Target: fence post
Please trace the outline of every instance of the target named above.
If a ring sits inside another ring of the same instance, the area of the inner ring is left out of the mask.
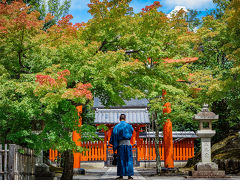
[[[3,177],[2,171],[3,173],[2,168],[2,152],[3,154],[2,148],[2,144],[0,144],[0,180],[2,180],[2,175]]]
[[[7,165],[8,153],[7,144],[5,144],[4,157],[4,180],[8,180],[7,177]]]
[[[31,150],[32,154],[32,180],[35,180],[35,168],[36,160],[35,151],[33,150]]]
[[[23,157],[22,153],[18,153],[19,165],[18,170],[19,168],[19,172],[23,172]],[[23,177],[21,173],[20,178],[21,180]],[[21,149],[22,149],[22,147],[18,147]]]
[[[176,160],[176,141],[173,141],[173,145],[174,149],[173,148],[174,152],[174,160]]]
[[[27,179],[29,180],[30,178],[30,156],[31,158],[30,154],[30,150],[31,149],[27,148]]]
[[[104,150],[103,148],[104,154],[104,161],[108,160],[107,159],[107,151],[106,153],[107,149],[107,146],[105,141],[104,143]]]
[[[186,139],[186,160],[190,159],[189,158],[189,139]]]
[[[97,148],[96,144],[97,146],[96,141],[94,141],[94,155],[95,159],[93,160],[97,160],[97,150],[96,152]]]
[[[15,166],[15,157],[16,159],[15,154],[16,146],[14,144],[10,144],[9,147],[9,153],[8,168],[8,172],[9,172],[8,176],[8,180],[14,180]]]
[[[18,176],[21,176],[17,173],[16,175],[15,172],[15,171],[19,172],[20,163],[19,156],[20,152],[19,154],[18,149],[20,149],[20,146],[16,145],[15,146],[15,152],[14,167],[14,176],[16,177],[13,177],[17,180],[22,178]]]
[[[30,175],[30,180],[33,180],[33,172],[34,174],[33,169],[33,165],[34,167],[33,160],[33,151],[34,150],[30,149],[30,165],[31,163],[30,167],[30,171],[31,177]],[[42,150],[40,153],[42,154]],[[43,159],[39,160],[41,161]],[[40,162],[40,163],[41,163],[42,162]]]
[[[185,145],[186,143],[184,142],[186,142],[184,138],[182,141],[182,160],[185,160],[186,155],[185,150],[186,150]]]

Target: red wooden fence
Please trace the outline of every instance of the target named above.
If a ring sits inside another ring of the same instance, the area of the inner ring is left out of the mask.
[[[107,146],[106,145],[103,141],[97,141],[95,142],[82,142],[81,146],[86,149],[86,151],[81,153],[80,161],[106,161]],[[194,139],[186,138],[187,139],[175,140],[173,143],[173,148],[174,160],[182,160],[184,161],[189,159],[190,158],[194,157]],[[152,161],[156,160],[155,145],[154,141],[152,139],[150,140],[146,140],[140,139],[136,147],[137,149],[137,160],[140,161]],[[52,162],[56,160],[59,154],[56,150],[49,149],[49,158]],[[164,160],[164,149],[162,141],[160,141],[159,144],[159,148],[160,156],[161,160]]]
[[[88,149],[85,152],[81,153],[81,161],[106,161],[106,144],[102,141],[98,141],[94,142],[82,142],[82,147]]]
[[[61,155],[60,154],[60,152],[59,154],[57,150],[50,149],[49,152],[49,160],[53,162],[58,159],[56,158]]]
[[[190,158],[194,157],[194,139],[182,139],[184,140],[174,141],[173,145],[174,149],[173,147],[174,160],[187,160]],[[154,141],[152,140],[143,140],[139,142],[137,147],[138,157],[138,161],[147,161],[156,160],[155,145]],[[164,147],[162,141],[160,141],[159,144],[159,151],[161,160],[164,160]]]

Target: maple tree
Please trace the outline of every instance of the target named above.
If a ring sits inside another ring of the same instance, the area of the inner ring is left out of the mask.
[[[59,27],[58,31],[59,35],[53,34],[50,30],[47,32],[43,30],[44,24],[54,18],[49,13],[44,20],[39,20],[40,13],[36,11],[32,11],[29,6],[20,1],[15,1],[9,4],[4,1],[0,3],[1,28],[0,26],[1,46],[1,65],[0,80],[1,84],[0,107],[1,111],[0,115],[1,119],[0,123],[1,127],[0,133],[1,143],[15,143],[38,150],[47,150],[52,147],[58,148],[60,152],[64,152],[68,151],[70,155],[72,150],[77,148],[68,133],[76,128],[75,123],[78,116],[75,107],[77,103],[82,104],[87,99],[92,99],[89,89],[89,85],[79,84],[75,89],[67,88],[66,77],[70,73],[67,71],[60,72],[56,75],[52,72],[53,76],[58,76],[56,80],[48,74],[42,75],[37,75],[37,80],[41,85],[36,88],[35,79],[35,74],[40,72],[58,62],[53,58],[48,58],[49,56],[56,57],[56,52],[53,46],[49,45],[55,45],[63,39],[61,35],[67,34],[71,34],[65,22],[70,16],[66,16],[56,25],[51,28]],[[95,132],[96,128],[89,127],[84,125],[85,132],[89,132],[90,129]],[[63,99],[59,98],[60,91],[67,91],[63,95]],[[54,87],[54,92],[58,91],[58,93],[45,93],[52,90],[50,87]],[[97,136],[93,133],[91,138]],[[51,68],[46,69],[49,72]],[[65,158],[66,162],[70,160]],[[37,127],[37,131],[33,131]],[[87,96],[83,96],[85,93]]]
[[[90,133],[84,126],[80,127],[78,125],[78,116],[76,108],[76,105],[86,105],[88,101],[92,99],[92,95],[90,90],[93,86],[90,84],[83,84],[80,82],[76,84],[76,87],[72,88],[68,88],[67,83],[67,77],[70,76],[70,71],[66,69],[62,71],[56,72],[58,70],[58,66],[54,66],[51,68],[49,68],[40,74],[36,74],[36,87],[34,91],[35,96],[39,97],[39,101],[41,102],[42,106],[42,110],[46,115],[51,117],[51,119],[44,118],[44,130],[39,134],[51,143],[52,148],[56,149],[60,152],[63,152],[64,160],[64,167],[71,167],[71,169],[64,168],[63,173],[61,179],[72,179],[73,175],[73,150],[82,152],[84,150],[80,147],[76,146],[69,134],[74,131],[81,132],[81,128],[85,128],[85,132],[91,138],[95,136],[95,132]],[[84,132],[80,134],[84,136]]]
[[[43,46],[44,42],[46,42],[46,34],[43,30],[44,24],[49,21],[53,18],[49,13],[44,20],[39,20],[40,13],[37,11],[30,11],[30,7],[20,1],[15,1],[10,4],[4,2],[0,3],[1,8],[0,13],[1,18],[0,33],[0,39],[1,45],[0,45],[2,61],[2,65],[9,71],[12,76],[15,76],[15,78],[19,78],[21,74],[28,74],[35,73],[41,71],[48,66],[52,64],[48,59],[40,58],[39,54],[43,54],[42,55],[51,53],[51,51]],[[38,63],[34,62],[38,61]]]
[[[63,17],[55,24],[44,30],[45,24],[53,20],[53,13],[46,15],[44,19],[40,18],[41,14],[22,2],[16,1],[9,4],[4,1],[0,2],[0,47],[1,51],[0,72],[0,109],[1,141],[5,143],[16,143],[36,149],[47,149],[55,145],[58,150],[62,152],[76,148],[69,134],[76,126],[77,113],[74,105],[83,104],[85,109],[92,104],[91,100],[93,96],[99,97],[105,106],[118,105],[123,105],[125,100],[133,98],[148,98],[150,111],[154,116],[155,127],[160,131],[165,119],[172,119],[174,130],[197,130],[197,123],[192,121],[192,115],[198,111],[201,103],[206,102],[217,105],[215,111],[220,111],[225,108],[224,112],[228,119],[225,123],[230,128],[237,124],[239,117],[239,69],[239,31],[238,22],[240,16],[237,1],[227,2],[228,6],[222,8],[224,15],[204,17],[196,32],[189,32],[189,24],[183,16],[184,11],[180,11],[169,18],[162,12],[160,3],[156,1],[151,5],[144,7],[141,12],[135,14],[129,4],[131,0],[105,0],[101,1],[91,0],[88,6],[93,18],[86,23],[71,24],[72,15],[67,15]],[[41,134],[32,133],[32,124],[42,119],[45,125]],[[165,102],[170,102],[172,106],[172,112],[163,116],[162,109]],[[197,96],[193,98],[195,89],[201,89]],[[163,89],[167,92],[166,98],[162,98]],[[200,57],[196,62],[188,57]],[[182,64],[189,58],[188,64]],[[86,129],[92,129],[87,126],[82,127]],[[87,122],[83,117],[83,124]],[[220,125],[215,124],[221,130]]]
[[[182,36],[189,33],[186,21],[182,16],[182,11],[177,14],[171,19],[167,18],[165,13],[158,11],[161,3],[157,2],[142,9],[142,12],[134,14],[128,3],[121,6],[126,7],[125,11],[119,12],[116,19],[115,6],[108,6],[107,1],[100,2],[98,1],[91,1],[90,8],[90,12],[97,12],[94,17],[83,30],[82,34],[82,38],[87,39],[87,42],[97,41],[99,43],[99,47],[96,52],[102,51],[106,54],[112,51],[117,52],[121,51],[124,52],[126,57],[131,57],[142,63],[141,68],[137,70],[137,73],[134,73],[131,80],[127,81],[128,79],[122,78],[122,84],[125,83],[129,86],[140,91],[139,96],[147,98],[150,102],[150,109],[153,113],[157,112],[157,128],[162,128],[160,126],[166,117],[162,117],[162,108],[165,103],[161,98],[162,90],[164,89],[169,93],[165,101],[170,101],[176,106],[174,115],[178,114],[179,119],[182,119],[179,113],[193,104],[189,98],[187,102],[189,106],[183,107],[183,99],[187,99],[188,91],[184,84],[177,83],[177,79],[180,77],[185,78],[185,74],[181,71],[181,68],[174,68],[180,65],[172,64],[164,64],[162,59],[169,58],[177,58],[194,56],[194,51],[191,47],[190,41],[183,40]],[[187,120],[190,128],[191,116],[197,106],[194,106],[189,114],[185,113],[184,117],[188,116]],[[107,100],[111,103],[110,98],[108,93],[107,99],[102,97],[98,93],[103,103]],[[114,93],[118,96],[122,95]],[[107,7],[109,8],[103,8],[103,6]],[[158,172],[160,172],[159,168],[158,166]],[[126,84],[123,89],[124,91]],[[133,98],[137,96],[132,96]]]
[[[215,113],[220,115],[219,121],[214,123],[214,128],[216,129],[217,133],[213,140],[215,142],[220,140],[233,130],[239,128],[239,111],[237,107],[239,106],[239,73],[238,69],[239,65],[239,42],[237,37],[239,36],[239,27],[236,25],[239,20],[239,1],[215,1],[219,5],[216,11],[211,15],[204,17],[202,23],[196,32],[184,37],[185,39],[189,39],[192,43],[195,50],[198,54],[199,60],[188,68],[192,70],[193,76],[191,77],[192,81],[189,87],[202,89],[198,94],[198,101],[204,103],[209,103]]]
[[[20,2],[24,2],[26,5],[30,7],[30,11],[38,11],[40,14],[39,19],[43,20],[49,12],[54,18],[50,20],[52,21],[45,22],[44,27],[44,29],[46,29],[57,23],[57,21],[61,19],[61,17],[63,17],[67,15],[70,7],[71,1],[72,0],[66,0],[62,1],[58,0],[48,0],[47,2],[43,0],[20,0]],[[14,3],[15,0],[6,0],[2,2],[5,2],[9,4]]]
[[[47,31],[43,31],[43,23],[52,19],[51,15],[46,16],[45,20],[38,20],[39,13],[35,12],[26,13],[29,8],[23,3],[15,2],[8,5],[3,3],[2,7],[6,10],[10,7],[15,10],[16,14],[21,13],[20,7],[26,7],[25,15],[26,19],[17,30],[10,25],[17,16],[11,16],[2,11],[1,15],[6,22],[2,29],[6,30],[12,33],[2,33],[1,44],[5,44],[12,51],[5,51],[4,61],[1,65],[7,72],[2,77],[4,96],[11,92],[15,95],[7,98],[10,106],[19,107],[26,106],[26,102],[32,105],[26,115],[19,109],[10,108],[10,110],[24,115],[19,121],[24,119],[26,126],[19,130],[12,128],[11,133],[7,133],[6,139],[36,148],[48,149],[61,137],[57,130],[61,124],[57,124],[59,116],[67,122],[66,126],[71,129],[74,125],[73,118],[65,119],[69,116],[73,117],[76,112],[72,103],[77,95],[83,94],[76,91],[78,87],[82,88],[79,81],[85,84],[91,83],[93,95],[99,97],[105,106],[124,104],[124,99],[137,98],[145,98],[149,99],[152,112],[159,112],[158,119],[159,124],[164,121],[161,114],[164,101],[160,98],[163,88],[169,93],[165,100],[170,101],[178,100],[181,105],[183,96],[187,97],[187,93],[182,90],[186,85],[177,83],[177,79],[184,78],[185,74],[174,64],[164,64],[163,61],[166,57],[173,58],[187,57],[195,54],[188,41],[182,41],[181,36],[188,34],[186,23],[179,12],[172,20],[168,19],[164,13],[157,11],[160,6],[159,1],[144,8],[143,12],[134,14],[128,1],[93,1],[89,4],[90,10],[94,18],[87,23],[80,23],[73,25],[70,21],[73,16],[69,15],[64,17],[56,24],[50,27]],[[39,143],[37,148],[34,140],[46,138],[42,134],[32,136],[31,129],[27,128],[32,120],[45,119],[50,124],[45,124],[44,132],[50,131],[49,140]],[[62,69],[67,69],[72,73],[67,78],[67,85],[64,76],[58,75],[51,70],[53,64],[60,64]],[[19,41],[14,38],[24,34],[23,42],[18,46],[21,50],[21,58],[22,66],[16,59],[18,52],[13,48]],[[4,111],[4,132],[9,131],[9,120],[14,118],[15,114]],[[60,142],[64,147],[56,147],[60,150],[73,148],[69,137],[65,136]],[[35,89],[35,74],[44,71],[53,75],[45,74],[37,75],[39,86]],[[6,84],[7,76],[12,76],[12,82],[13,86],[9,86],[10,80]],[[6,101],[2,101],[2,109],[6,108]],[[12,66],[9,62],[14,62],[17,66]],[[15,96],[20,97],[16,103]],[[180,109],[174,108],[180,111],[182,106],[176,106]],[[35,96],[33,89],[39,95]],[[81,101],[85,98],[76,98]],[[55,120],[50,122],[48,118]],[[16,53],[12,55],[7,52]],[[24,85],[19,90],[18,87]],[[66,141],[70,143],[62,143]]]

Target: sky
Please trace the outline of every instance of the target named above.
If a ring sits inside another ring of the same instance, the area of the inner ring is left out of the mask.
[[[175,7],[176,6],[184,6],[188,9],[195,9],[201,11],[202,11],[201,16],[205,15],[206,13],[206,9],[214,9],[215,7],[214,3],[210,0],[159,0],[162,6],[159,10],[167,14],[172,11]],[[70,11],[69,13],[73,15],[74,19],[73,17],[72,23],[82,22],[86,22],[93,17],[88,12],[89,8],[88,8],[87,4],[90,3],[90,0],[72,0],[71,5]],[[136,13],[140,12],[142,8],[143,8],[147,5],[152,5],[155,0],[133,0],[130,4],[131,8],[132,6],[135,13]]]

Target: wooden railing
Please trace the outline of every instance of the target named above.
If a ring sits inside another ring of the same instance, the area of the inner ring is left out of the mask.
[[[106,144],[102,141],[98,141],[94,142],[82,142],[81,147],[82,145],[82,147],[87,149],[88,150],[82,153],[81,154],[81,161],[106,161]]]
[[[173,144],[174,150],[173,148],[174,154],[174,160],[187,160],[190,158],[194,157],[194,139],[189,139],[185,138],[187,139],[175,140]],[[155,145],[155,144],[153,140],[141,140],[138,144],[137,148],[138,156],[138,161],[147,161],[156,160]],[[164,160],[164,148],[163,143],[161,140],[159,143],[159,147],[160,159],[163,160]]]
[[[182,140],[176,141],[174,143],[174,160],[188,160],[190,158],[194,157],[194,139],[187,139],[187,138]]]
[[[61,156],[60,155],[60,154],[57,150],[51,149],[49,151],[49,160],[53,162],[58,160],[56,159]]]
[[[33,180],[35,179],[35,166],[36,158],[33,150],[26,148],[24,148],[15,144],[5,145],[0,144],[0,180],[20,180],[24,179]]]
[[[81,153],[80,160],[81,161],[106,161],[106,144],[102,141],[97,141],[93,142],[87,141],[89,142],[83,142],[81,143],[81,147],[85,148],[85,151]],[[51,149],[49,151],[49,160],[53,162],[58,162],[58,157],[60,157],[60,153],[57,150]]]
[[[83,161],[106,161],[107,157],[107,145],[102,141],[97,141],[95,142],[82,142],[81,146],[87,149],[86,150],[86,151],[81,153],[80,160]],[[185,161],[189,159],[190,158],[194,157],[194,139],[186,138],[184,139],[174,140],[173,144],[174,150],[173,148],[174,154],[174,160]],[[137,145],[133,146],[133,147],[137,149],[137,160],[140,161],[156,161],[155,145],[154,141],[152,139],[146,140],[140,139]],[[56,160],[59,155],[59,153],[55,150],[50,150],[49,153],[49,158],[52,162]],[[160,156],[161,160],[164,160],[164,148],[163,143],[161,140],[159,144],[159,148]]]

